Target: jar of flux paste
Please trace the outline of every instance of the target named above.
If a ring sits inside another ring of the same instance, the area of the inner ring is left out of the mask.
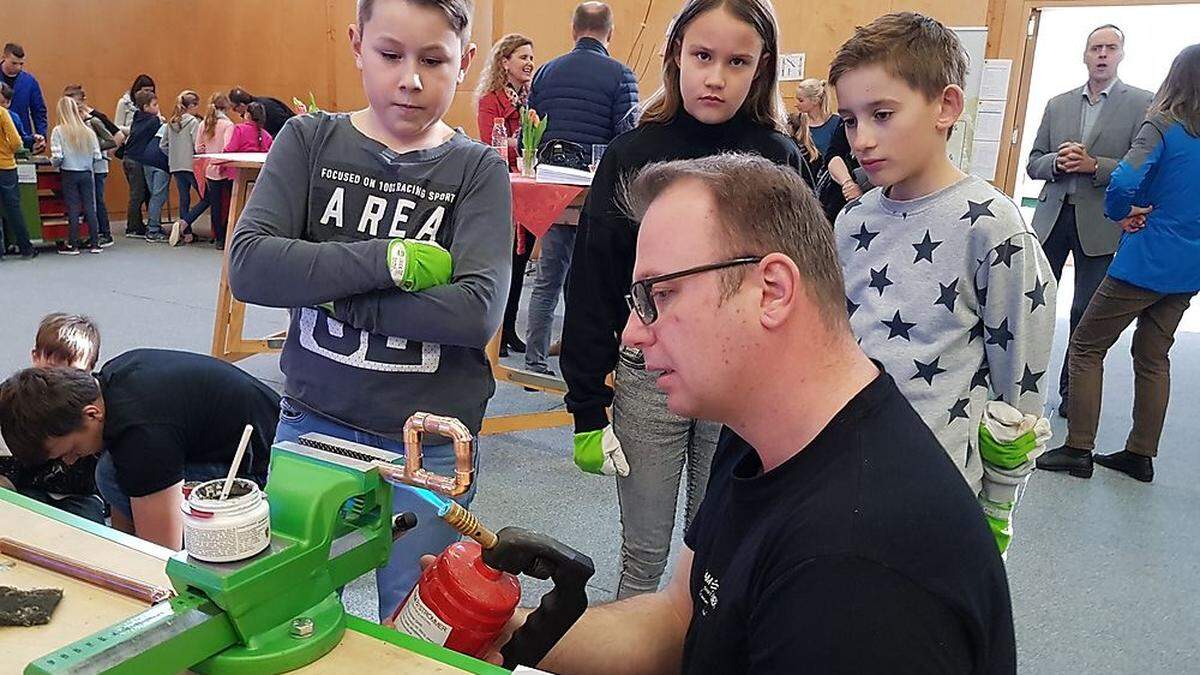
[[[234,481],[228,497],[224,500],[219,499],[225,480],[221,479],[205,482],[194,487],[181,506],[184,516],[184,547],[189,555],[203,561],[220,563],[238,561],[254,556],[269,546],[271,536],[270,529],[269,506],[263,493],[253,481],[239,478]]]

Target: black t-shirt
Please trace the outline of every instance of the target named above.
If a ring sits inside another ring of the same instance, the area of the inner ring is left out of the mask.
[[[755,449],[726,428],[719,443],[707,495],[684,541],[695,552],[690,581],[693,615],[684,646],[684,673],[1015,673],[1015,644],[1009,592],[1004,566],[977,502],[949,458],[886,373],[882,374],[845,406],[804,450],[765,475]]]
[[[186,352],[152,349],[139,349],[125,353],[105,363],[98,375],[105,406],[104,449],[112,454],[120,487],[131,497],[151,495],[184,479],[184,465],[196,463],[221,463],[230,464],[246,424],[255,427],[239,475],[265,479],[279,412],[279,396],[272,389],[236,366],[205,355]]]

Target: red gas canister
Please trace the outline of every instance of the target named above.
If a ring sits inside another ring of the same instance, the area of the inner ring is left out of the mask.
[[[395,628],[410,635],[474,657],[482,657],[494,642],[507,622],[511,618],[520,599],[521,589],[520,582],[514,575],[497,570],[483,563],[481,546],[473,541],[462,541],[451,545],[438,556],[433,564],[424,570],[417,585],[392,618]]]

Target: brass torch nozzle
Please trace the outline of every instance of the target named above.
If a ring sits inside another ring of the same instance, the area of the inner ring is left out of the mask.
[[[451,501],[448,511],[440,516],[452,527],[463,535],[471,538],[480,544],[483,549],[492,549],[497,544],[497,535],[492,531],[480,523],[477,517],[459,504]]]

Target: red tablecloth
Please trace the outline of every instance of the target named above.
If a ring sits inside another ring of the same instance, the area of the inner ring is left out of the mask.
[[[571,202],[575,200],[586,188],[581,186],[550,183],[540,183],[533,179],[519,174],[510,174],[512,188],[514,221],[538,237],[543,236]],[[518,237],[516,241],[521,242],[522,238]]]

